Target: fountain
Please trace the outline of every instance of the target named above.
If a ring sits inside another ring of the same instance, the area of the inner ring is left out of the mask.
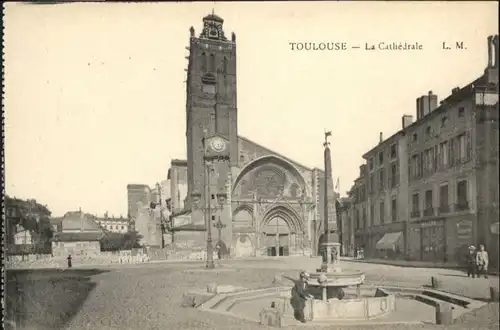
[[[374,297],[362,296],[361,287],[365,279],[364,273],[357,271],[343,271],[340,266],[340,247],[339,238],[336,232],[336,216],[331,165],[331,158],[328,137],[332,132],[325,133],[324,151],[325,173],[325,184],[324,197],[325,201],[324,220],[324,233],[320,239],[320,253],[322,257],[321,267],[311,274],[308,286],[308,291],[315,298],[308,301],[308,308],[305,312],[310,320],[367,319],[389,313],[395,309],[395,300],[393,295],[385,294],[384,290],[378,290]],[[356,292],[354,297],[350,296],[346,298],[345,288],[356,286]],[[369,308],[374,304],[367,301],[372,299],[381,300],[376,302],[381,308]],[[329,230],[330,224],[333,230]]]

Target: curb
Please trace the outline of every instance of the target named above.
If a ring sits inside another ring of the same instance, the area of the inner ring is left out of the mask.
[[[410,261],[406,264],[399,264],[388,261],[381,260],[359,259],[341,259],[341,261],[346,262],[358,263],[373,264],[386,265],[398,267],[409,268],[434,268],[451,269],[462,270],[466,267],[450,264],[440,264],[436,263],[432,264],[412,264]],[[499,276],[500,272],[489,270],[487,275]]]

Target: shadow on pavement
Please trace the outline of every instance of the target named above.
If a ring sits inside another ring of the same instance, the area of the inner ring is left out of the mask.
[[[53,269],[38,269],[34,270],[6,270],[6,292],[5,319],[15,324],[17,328],[32,327],[39,329],[61,329],[77,314],[83,304],[97,284],[90,277],[109,271],[96,269],[67,269],[63,270]]]

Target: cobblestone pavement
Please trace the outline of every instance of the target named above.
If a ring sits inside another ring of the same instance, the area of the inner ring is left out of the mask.
[[[269,287],[274,276],[279,273],[293,277],[297,277],[297,270],[303,269],[314,271],[319,265],[319,259],[290,257],[271,260],[252,260],[226,261],[220,266],[224,269],[234,269],[234,271],[202,271],[204,263],[155,263],[140,265],[124,265],[101,268],[107,271],[92,275],[91,280],[96,284],[94,289],[86,294],[80,305],[73,303],[73,310],[65,312],[68,320],[64,322],[49,322],[59,317],[56,306],[67,305],[82,294],[68,291],[64,300],[64,292],[58,295],[53,293],[61,290],[57,286],[37,288],[37,299],[41,300],[38,311],[28,316],[25,329],[55,329],[59,328],[74,329],[212,329],[268,329],[255,323],[235,318],[204,312],[194,309],[181,307],[183,293],[191,289],[202,288],[213,282],[250,288]],[[487,279],[469,279],[460,272],[455,270],[409,268],[370,264],[355,264],[346,262],[342,266],[346,269],[358,269],[365,272],[369,283],[375,283],[416,287],[430,283],[430,276],[437,276],[443,282],[443,289],[476,298],[487,298],[489,285],[498,285],[498,276]],[[446,329],[498,329],[498,304],[490,304],[484,308],[462,318],[460,323]],[[391,329],[443,329],[434,325],[391,325]],[[327,327],[322,329],[387,329],[387,326],[343,327]],[[26,286],[25,291],[31,290]]]

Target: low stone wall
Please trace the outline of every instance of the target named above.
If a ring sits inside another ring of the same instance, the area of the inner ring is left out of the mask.
[[[389,293],[382,289],[378,289],[374,297],[366,297],[354,299],[333,300],[333,299],[326,301],[316,299],[307,301],[308,305],[309,320],[368,320],[377,317],[389,314],[395,310],[395,295]]]

